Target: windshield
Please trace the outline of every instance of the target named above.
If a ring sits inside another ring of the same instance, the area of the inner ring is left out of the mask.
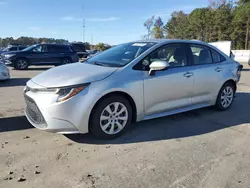
[[[22,50],[23,51],[29,51],[33,49],[33,48],[37,46],[38,45],[32,45]]]
[[[109,49],[87,60],[87,63],[92,64],[96,64],[100,65],[105,66],[119,67],[124,66],[132,61],[141,54],[156,44],[157,43],[149,42],[137,42],[135,43],[128,43],[119,45]]]
[[[2,50],[2,51],[7,52],[5,51],[9,51],[9,47],[7,47]]]

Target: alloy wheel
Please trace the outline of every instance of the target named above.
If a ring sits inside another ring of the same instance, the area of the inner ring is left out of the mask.
[[[128,111],[126,107],[126,106],[119,102],[114,102],[105,107],[101,114],[100,119],[100,124],[101,128],[105,133],[110,135],[114,135],[122,131],[125,126],[127,122],[129,117],[128,115]]]
[[[70,64],[72,62],[68,59],[64,59],[66,60],[63,60],[63,64]]]
[[[228,108],[231,104],[233,100],[234,95],[234,91],[232,87],[228,86],[226,87],[225,87],[221,95],[221,104],[224,108]]]
[[[19,69],[23,69],[27,68],[28,64],[28,62],[24,60],[18,60],[17,62],[17,66]]]

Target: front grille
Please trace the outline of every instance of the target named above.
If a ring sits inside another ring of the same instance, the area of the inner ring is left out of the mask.
[[[26,104],[26,113],[30,120],[41,128],[46,126],[46,123],[42,114],[36,104],[34,100],[29,97],[25,94],[24,96]]]

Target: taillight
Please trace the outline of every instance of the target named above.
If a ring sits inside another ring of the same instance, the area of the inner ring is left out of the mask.
[[[239,64],[241,65],[238,66],[237,73],[238,80],[240,80],[241,74],[242,68],[243,70],[243,65]]]

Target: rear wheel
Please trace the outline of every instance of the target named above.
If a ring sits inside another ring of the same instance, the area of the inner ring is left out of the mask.
[[[72,63],[72,60],[69,58],[66,58],[62,59],[62,60],[61,64],[64,65],[64,64],[68,64]]]
[[[130,103],[124,98],[120,96],[114,96],[103,99],[100,103],[96,104],[98,105],[94,108],[91,118],[90,123],[90,130],[93,135],[99,138],[104,139],[112,139],[117,137],[121,135],[125,130],[131,122],[132,118],[132,111]]]
[[[218,110],[222,110],[222,111],[226,110],[230,108],[233,102],[235,94],[235,89],[236,89],[234,85],[232,83],[228,82],[229,83],[225,83],[222,87],[217,98],[216,107]]]
[[[18,58],[14,64],[14,68],[18,70],[24,70],[28,68],[29,64],[28,60],[21,58],[19,58],[19,60]]]

